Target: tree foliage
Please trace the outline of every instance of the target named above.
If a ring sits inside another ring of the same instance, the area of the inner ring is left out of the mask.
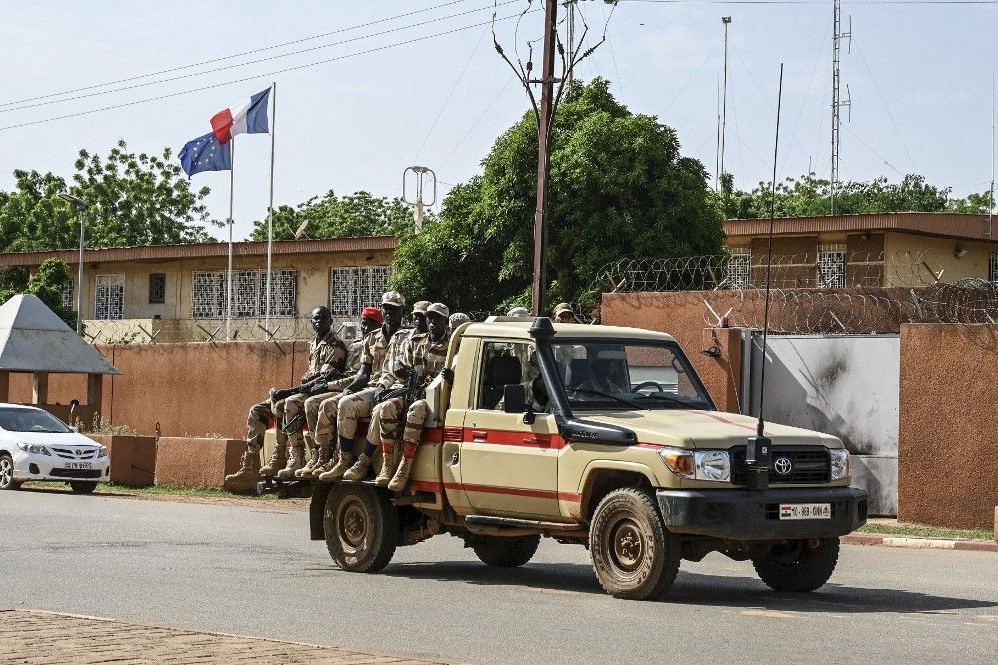
[[[79,243],[78,213],[73,206],[58,197],[58,193],[68,191],[84,200],[90,206],[85,215],[86,246],[102,247],[207,242],[213,241],[201,224],[223,225],[211,220],[203,200],[209,193],[207,186],[195,191],[167,147],[160,156],[130,152],[122,139],[104,159],[81,149],[75,164],[75,172],[70,181],[51,173],[40,174],[36,171],[14,170],[15,188],[12,192],[0,192],[0,248],[4,251],[30,251],[73,248]]]
[[[676,132],[652,116],[633,113],[613,98],[604,79],[597,78],[588,84],[573,83],[560,107],[552,129],[548,264],[551,300],[587,301],[597,297],[590,290],[602,265],[623,257],[667,257],[721,252],[724,238],[721,216],[708,188],[706,170],[698,160],[682,156]],[[403,236],[396,251],[396,272],[392,282],[407,296],[443,300],[454,310],[494,310],[528,301],[533,267],[533,224],[536,192],[537,128],[534,113],[528,112],[499,138],[483,162],[483,173],[449,191],[437,221],[426,226],[421,234]]]
[[[990,201],[990,193],[972,194],[965,198],[951,198],[952,189],[948,187],[937,187],[926,182],[923,176],[909,173],[898,183],[891,183],[884,176],[868,182],[847,182],[838,184],[836,190],[836,214],[904,212],[940,212],[987,213]],[[796,178],[788,178],[776,186],[775,217],[821,216],[830,214],[830,181],[815,177],[812,173]],[[721,205],[727,218],[766,218],[770,217],[771,183],[760,182],[751,192],[733,189],[730,173],[722,177]]]
[[[68,268],[66,263],[58,259],[46,259],[29,279],[27,270],[20,267],[4,270],[0,277],[0,303],[4,303],[16,294],[31,294],[36,296],[71,327],[76,327],[76,310],[62,305],[62,295],[69,281]]]
[[[273,240],[291,240],[301,224],[306,223],[304,235],[311,238],[329,238],[386,235],[402,235],[411,231],[413,222],[411,210],[398,198],[377,197],[365,191],[359,191],[353,194],[339,197],[331,190],[322,197],[313,197],[295,207],[285,205],[275,208],[273,223]],[[250,240],[267,241],[267,219],[254,221]]]

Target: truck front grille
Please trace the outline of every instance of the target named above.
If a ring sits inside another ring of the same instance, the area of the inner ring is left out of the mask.
[[[781,458],[786,458],[790,461],[791,469],[787,474],[778,473],[774,468],[769,471],[769,484],[808,484],[827,483],[830,479],[830,460],[828,450],[823,446],[773,446],[772,451],[773,466]],[[745,484],[747,473],[745,461],[746,457],[746,446],[731,448],[732,463],[731,482],[735,484]]]

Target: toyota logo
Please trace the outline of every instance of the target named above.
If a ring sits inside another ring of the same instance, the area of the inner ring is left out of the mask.
[[[78,449],[74,451],[77,456],[81,456],[83,453],[83,451],[79,449]]]
[[[784,476],[790,474],[792,468],[792,464],[790,459],[786,457],[779,457],[775,462],[774,466],[777,473]]]

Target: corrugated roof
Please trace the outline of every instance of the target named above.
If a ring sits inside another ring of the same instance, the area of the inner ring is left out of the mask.
[[[997,242],[995,238],[988,239],[984,235],[988,228],[987,216],[970,214],[905,212],[901,213],[867,214],[786,218],[776,218],[773,232],[778,235],[793,235],[844,232],[865,232],[888,231],[905,232],[942,237]],[[729,237],[768,235],[770,219],[731,219],[724,222],[724,230]]]
[[[227,242],[200,244],[163,245],[93,249],[85,249],[84,262],[97,263],[135,261],[149,261],[217,257],[225,257],[229,254]],[[315,240],[277,241],[273,242],[273,254],[277,255],[359,251],[394,250],[397,239],[393,236],[374,236]],[[79,250],[63,250],[0,254],[0,266],[34,266],[50,258],[58,258],[70,264],[77,264]],[[239,242],[233,244],[233,256],[266,256],[267,242]]]

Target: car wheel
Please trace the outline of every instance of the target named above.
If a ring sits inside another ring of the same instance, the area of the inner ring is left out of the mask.
[[[345,571],[371,573],[380,571],[389,563],[397,547],[400,532],[398,511],[385,492],[364,485],[350,483],[334,485],[327,496],[323,519],[324,533],[328,551],[335,562]]]
[[[492,567],[511,568],[522,566],[529,562],[537,550],[540,542],[540,535],[513,538],[509,537],[483,537],[472,544],[472,548],[477,557],[485,564]]]
[[[623,488],[609,493],[600,502],[594,513],[590,529],[590,547],[594,569],[601,585],[607,593],[617,598],[640,600],[658,598],[670,588],[678,572],[680,561],[680,550],[678,539],[664,527],[653,499],[647,491],[637,488]]]
[[[810,592],[822,587],[831,576],[836,566],[839,552],[839,538],[820,538],[816,544],[803,540],[792,541],[786,544],[773,546],[765,555],[753,559],[752,563],[761,580],[775,591]]]
[[[80,481],[70,481],[70,485],[73,493],[82,494],[89,494],[94,492],[97,486],[98,482]]]
[[[14,479],[14,465],[11,457],[8,453],[4,452],[0,454],[0,490],[17,490],[20,486],[22,482]]]

